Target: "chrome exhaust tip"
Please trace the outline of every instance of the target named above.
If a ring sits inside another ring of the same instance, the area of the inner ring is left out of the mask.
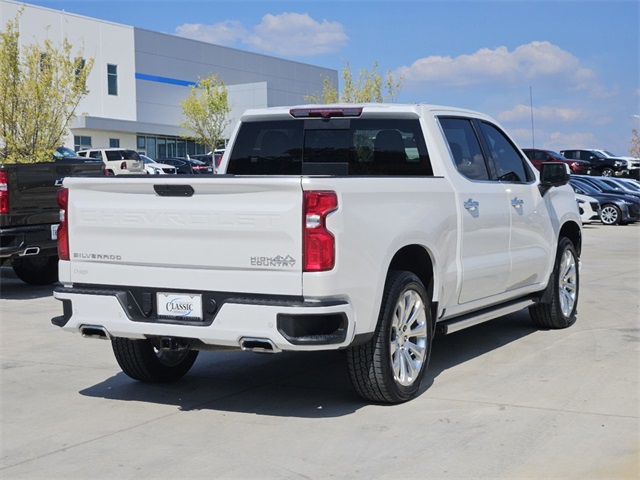
[[[80,331],[83,337],[88,338],[93,338],[107,340],[111,340],[112,337],[106,329],[106,328],[102,326],[90,325],[83,325],[80,327]]]
[[[276,353],[280,351],[272,341],[268,339],[262,338],[258,338],[244,337],[240,339],[240,346],[242,350],[255,352],[258,353]]]
[[[29,256],[35,256],[39,254],[40,252],[40,247],[34,246],[32,247],[28,247],[24,249],[25,250],[18,254],[20,257]]]

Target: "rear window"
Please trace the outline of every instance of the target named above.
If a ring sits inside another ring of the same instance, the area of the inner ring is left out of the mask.
[[[428,176],[433,174],[421,128],[418,119],[390,119],[332,118],[328,119],[309,119],[247,122],[242,125],[230,156],[227,173],[244,175],[325,175],[386,176]]]
[[[132,150],[106,150],[105,153],[108,161],[129,160],[140,160],[140,156],[136,151]]]

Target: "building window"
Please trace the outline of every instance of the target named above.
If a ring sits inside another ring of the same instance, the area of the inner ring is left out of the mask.
[[[187,140],[177,137],[169,137],[155,136],[137,135],[137,147],[138,151],[154,159],[160,159],[174,156],[183,157],[187,155],[200,154],[208,152],[208,149],[204,146],[199,144],[192,140]]]
[[[108,82],[108,94],[116,96],[118,95],[118,74],[117,69],[118,69],[117,65],[107,64]]]
[[[79,151],[84,149],[88,149],[92,147],[92,141],[90,136],[74,136],[74,149],[75,151]]]
[[[82,79],[82,75],[86,66],[86,60],[83,58],[79,57],[75,59],[75,73],[76,83],[80,83],[81,79]],[[82,87],[86,87],[86,79],[82,83]]]
[[[115,138],[110,138],[109,141],[109,147],[112,148],[119,148],[120,146],[120,140]]]

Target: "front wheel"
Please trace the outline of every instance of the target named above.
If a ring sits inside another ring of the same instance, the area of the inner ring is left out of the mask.
[[[563,237],[559,243],[555,264],[550,281],[551,297],[549,303],[540,303],[529,308],[530,314],[533,321],[538,327],[556,329],[566,328],[574,324],[576,319],[579,289],[579,262],[577,253],[573,244],[569,239]]]
[[[117,362],[125,374],[134,379],[147,383],[166,383],[175,381],[181,378],[190,370],[196,359],[199,352],[186,347],[166,350],[155,347],[149,339],[137,340],[116,337],[112,339],[112,346]]]
[[[601,215],[601,221],[606,225],[617,225],[621,223],[621,210],[615,205],[611,204],[607,204],[602,207],[600,217]]]
[[[606,177],[612,177],[614,174],[614,170],[610,168],[604,168],[601,173],[601,176]]]
[[[347,355],[350,375],[354,388],[365,400],[390,403],[398,403],[406,401],[415,396],[418,392],[429,362],[433,333],[430,311],[430,300],[420,279],[411,272],[395,271],[390,273],[387,279],[377,326],[373,337],[367,343],[350,348]]]

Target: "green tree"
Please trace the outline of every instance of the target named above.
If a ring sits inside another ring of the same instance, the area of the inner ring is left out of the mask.
[[[632,157],[640,158],[640,135],[637,129],[633,129],[632,132],[631,147],[629,151]]]
[[[339,102],[352,103],[370,103],[393,102],[401,89],[403,78],[394,77],[389,69],[384,77],[378,72],[378,62],[375,61],[371,70],[365,69],[360,70],[355,80],[349,61],[342,69],[342,77],[343,89],[339,92],[336,87],[329,79],[325,78],[323,84],[323,92],[319,95],[312,95],[304,97],[307,101],[320,104],[327,104]]]
[[[216,149],[223,138],[224,131],[231,121],[229,115],[231,108],[228,99],[228,91],[224,84],[217,75],[213,74],[207,77],[199,79],[197,85],[190,87],[190,94],[181,104],[185,120],[181,121],[180,126],[187,132],[183,137],[194,140],[204,145],[212,151]]]
[[[45,40],[42,45],[36,43],[25,46],[20,51],[19,42],[19,22],[21,12],[14,19],[9,21],[0,35],[0,161],[7,163],[29,163],[52,160],[54,150],[62,143],[79,102],[89,93],[86,82],[93,65],[93,59],[84,60],[80,51],[76,52],[66,38],[57,47],[49,40]]]

